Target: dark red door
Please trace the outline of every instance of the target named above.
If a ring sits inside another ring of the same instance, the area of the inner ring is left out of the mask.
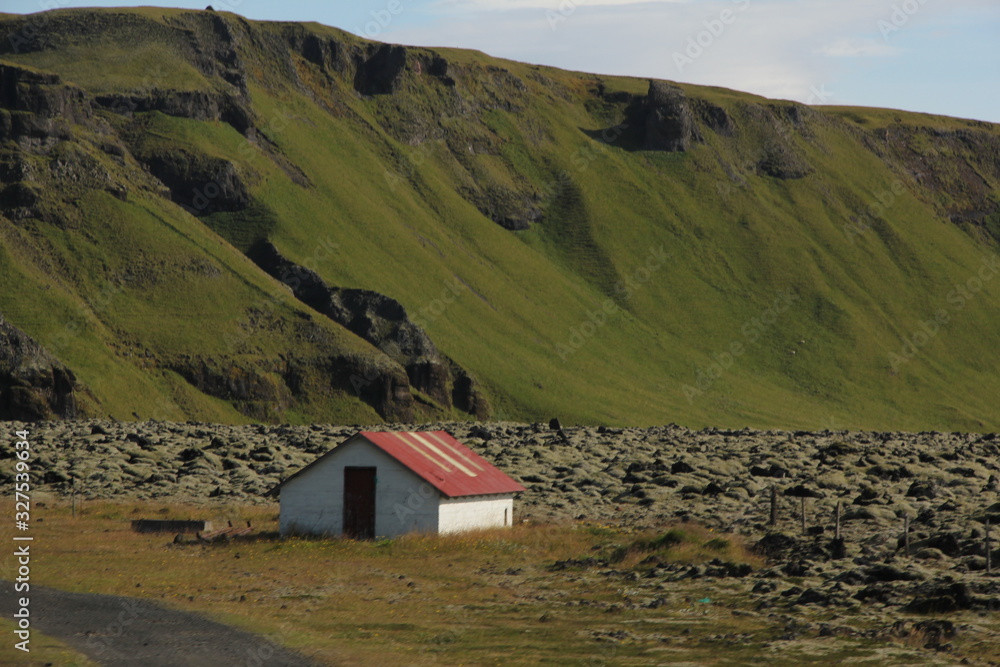
[[[344,502],[343,531],[345,536],[357,539],[372,539],[375,534],[375,487],[376,467],[344,467]]]

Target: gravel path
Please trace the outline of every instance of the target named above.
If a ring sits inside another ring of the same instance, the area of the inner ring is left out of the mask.
[[[32,584],[29,596],[33,629],[60,640],[99,663],[110,667],[142,665],[152,667],[181,666],[185,667],[252,666],[306,666],[315,664],[306,657],[279,646],[267,638],[215,622],[197,614],[168,609],[148,600],[111,595],[71,593]],[[5,580],[0,586],[2,590],[2,612],[7,619],[12,617],[17,598],[11,582]]]

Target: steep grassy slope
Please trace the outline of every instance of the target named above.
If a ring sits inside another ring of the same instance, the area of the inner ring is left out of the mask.
[[[319,25],[253,23],[227,13],[145,10],[63,11],[2,20],[4,62],[56,74],[92,108],[65,131],[39,140],[10,130],[4,149],[8,162],[35,166],[4,172],[0,311],[78,373],[93,412],[220,419],[374,419],[390,410],[391,397],[356,399],[358,371],[317,360],[360,354],[405,385],[405,373],[382,353],[306,308],[240,255],[263,238],[334,286],[371,289],[399,301],[438,347],[484,387],[496,416],[610,423],[902,428],[996,429],[999,284],[993,252],[1000,227],[1000,131],[993,125],[884,110],[810,108],[729,91],[574,73],[492,59],[480,53],[383,46]],[[234,368],[256,378],[243,394],[232,390]],[[91,165],[110,174],[107,179],[67,178]],[[417,409],[449,411],[415,392]],[[229,389],[191,370],[204,363]],[[276,306],[259,318],[261,298]],[[309,381],[292,381],[290,365]]]

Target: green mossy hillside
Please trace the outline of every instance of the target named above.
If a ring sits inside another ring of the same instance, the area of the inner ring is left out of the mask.
[[[0,47],[0,63],[60,75],[58,86],[81,91],[87,108],[60,133],[33,143],[10,132],[0,151],[4,166],[0,231],[0,312],[74,370],[85,387],[86,411],[121,416],[243,420],[379,421],[389,413],[354,389],[342,358],[367,359],[395,378],[403,371],[381,352],[305,306],[243,255],[265,239],[293,261],[314,270],[328,285],[377,291],[401,303],[442,352],[477,379],[497,418],[591,423],[993,431],[998,425],[1000,301],[996,244],[1000,236],[1000,128],[986,123],[888,110],[805,106],[723,89],[676,85],[685,150],[654,150],[654,100],[648,80],[591,75],[494,59],[478,52],[384,46],[317,24],[251,22],[230,13],[147,9],[58,10],[34,17],[0,16],[5,31],[25,38]],[[452,410],[412,391],[417,416],[433,418]]]

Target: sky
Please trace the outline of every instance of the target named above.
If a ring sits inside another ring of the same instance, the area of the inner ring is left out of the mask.
[[[156,5],[202,9],[210,1],[216,10],[233,11],[252,19],[315,21],[381,41],[414,45],[474,48],[498,57],[594,73],[626,75],[725,87],[803,103],[884,107],[1000,122],[1000,0],[280,0],[177,0]],[[30,13],[56,7],[129,6],[128,2],[71,2],[67,0],[0,0],[2,12]]]

